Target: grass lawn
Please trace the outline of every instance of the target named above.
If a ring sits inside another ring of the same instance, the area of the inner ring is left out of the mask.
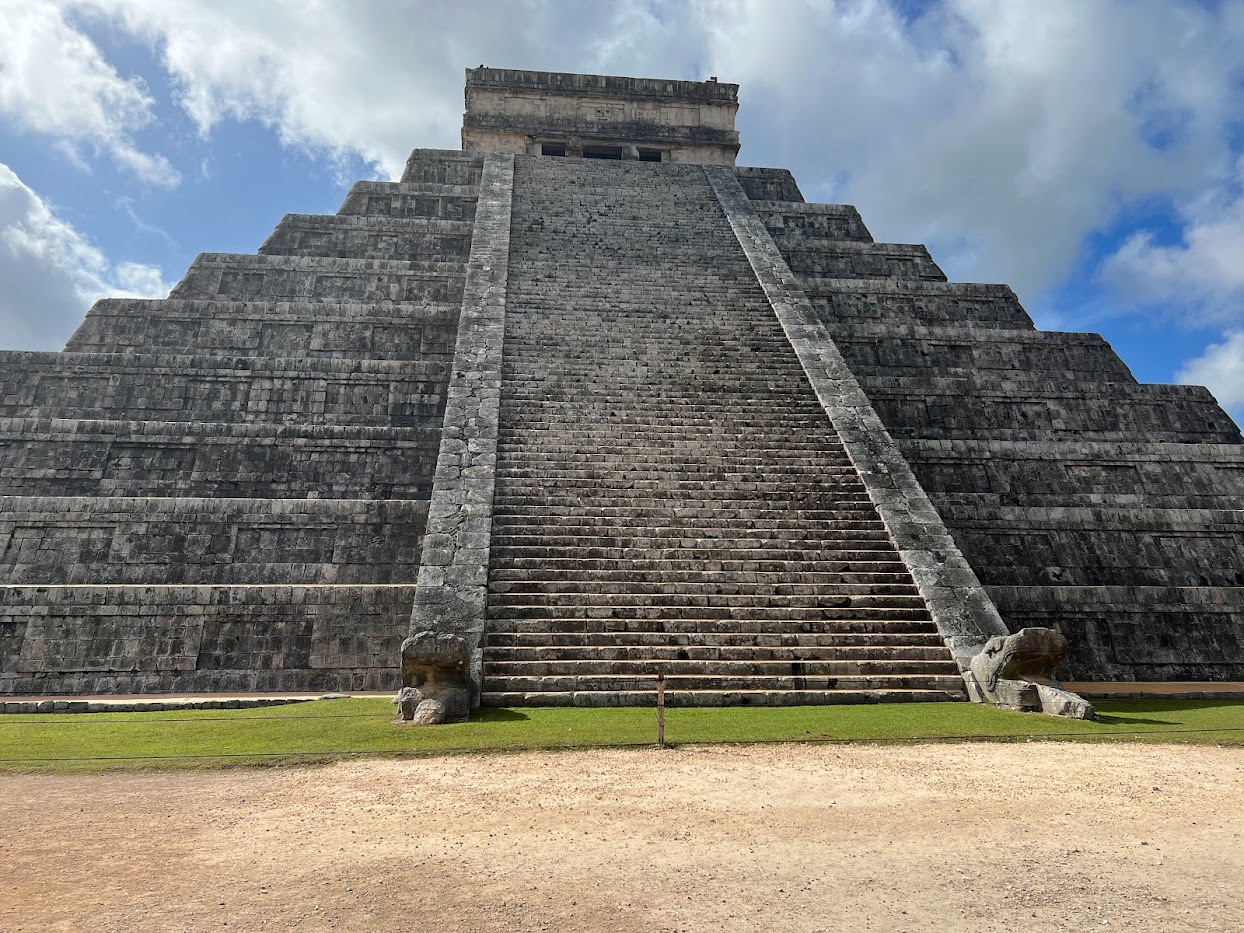
[[[247,710],[0,716],[0,773],[35,772],[50,773],[320,762],[350,756],[391,756],[603,746],[639,746],[655,744],[655,711],[650,708],[588,709],[480,709],[468,723],[428,728],[393,726],[394,707],[384,698],[356,698]],[[668,744],[741,743],[803,741],[1022,740],[1033,739],[1244,744],[1244,701],[1156,700],[1104,700],[1096,705],[1103,721],[1092,723],[1005,711],[964,703],[908,704],[774,708],[669,709],[665,715]]]

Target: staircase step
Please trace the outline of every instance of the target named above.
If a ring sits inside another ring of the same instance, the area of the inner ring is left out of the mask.
[[[852,620],[871,620],[897,622],[924,621],[929,619],[927,608],[917,599],[906,605],[876,600],[869,597],[860,597],[838,605],[819,604],[798,606],[766,604],[705,605],[693,604],[669,605],[585,605],[565,604],[543,605],[489,605],[489,622],[504,628],[506,623],[581,620],[585,622],[612,620],[650,621],[656,624],[671,622],[723,622],[738,621],[770,626],[788,623],[812,623],[829,625]]]
[[[911,578],[905,567],[898,563],[889,572],[816,571],[784,569],[775,571],[742,573],[731,571],[657,569],[653,570],[624,569],[612,570],[553,570],[543,567],[534,567],[527,570],[497,569],[490,572],[490,584],[498,593],[504,590],[513,591],[519,588],[546,591],[550,588],[578,585],[582,583],[640,585],[734,586],[741,585],[777,586],[784,585],[875,585],[896,584],[911,585]]]
[[[923,646],[821,645],[802,645],[764,646],[753,644],[729,645],[675,645],[653,644],[593,645],[535,645],[524,642],[521,646],[505,647],[488,641],[489,657],[486,667],[496,673],[504,673],[502,665],[523,662],[540,663],[565,662],[569,663],[630,662],[652,666],[652,662],[725,662],[756,663],[827,662],[900,662],[949,661],[949,654],[944,645]]]
[[[672,675],[666,677],[666,689],[672,691],[721,690],[855,690],[888,689],[959,691],[964,689],[962,678],[957,674],[834,676],[736,676],[707,674],[695,675]],[[644,675],[633,674],[568,676],[484,676],[483,692],[521,692],[525,693],[602,691],[617,692],[640,691],[654,687],[655,673]]]
[[[825,597],[837,599],[843,596],[892,596],[911,597],[919,594],[909,576],[901,582],[876,582],[842,581],[809,583],[781,579],[776,582],[701,582],[685,580],[640,581],[636,580],[554,581],[491,581],[488,596],[498,604],[518,605],[536,601],[555,601],[559,605],[565,599],[591,596],[594,604],[596,599],[615,599],[621,604],[632,598],[661,596],[680,600],[725,599],[744,598],[798,600]]]
[[[553,490],[569,493],[563,484],[547,484],[542,492],[534,485],[520,491],[511,486],[504,495],[494,499],[494,513],[518,514],[577,509],[651,509],[716,507],[757,509],[760,503],[773,504],[769,511],[782,511],[775,505],[796,499],[806,507],[832,509],[840,503],[859,501],[866,493],[857,476],[841,478],[831,476],[821,483],[771,484],[768,489],[758,489],[755,484],[732,489],[700,485],[687,481],[664,488],[601,490],[593,494],[586,487],[569,494],[559,494]]]
[[[736,617],[735,613],[768,615],[781,618],[787,613],[817,613],[824,610],[862,610],[895,611],[924,610],[924,603],[913,587],[910,593],[869,594],[850,589],[831,595],[770,596],[761,594],[613,593],[532,593],[526,594],[488,593],[488,605],[496,618],[545,617],[551,614],[577,615],[598,612],[642,614],[648,612],[659,619],[681,614],[691,608],[709,615],[726,613],[725,617]]]
[[[842,574],[883,575],[888,581],[892,573],[908,579],[906,567],[895,556],[887,561],[878,559],[875,551],[844,551],[836,559],[800,560],[736,560],[717,558],[680,560],[652,558],[560,558],[515,556],[512,552],[500,557],[495,554],[491,564],[491,575],[496,579],[554,578],[557,574],[569,579],[613,579],[615,574],[627,579],[634,574],[644,576],[652,574],[664,579],[677,579],[679,574],[723,576],[742,579],[759,574]]]
[[[570,632],[489,630],[485,635],[484,644],[499,658],[510,652],[539,651],[544,650],[580,652],[587,646],[602,651],[730,651],[736,649],[759,656],[784,650],[919,652],[934,652],[934,657],[942,657],[946,649],[941,638],[929,624],[914,623],[906,626],[895,623],[887,631],[813,632],[745,631],[578,631]]]
[[[720,560],[750,562],[834,562],[867,552],[887,558],[895,553],[889,541],[838,541],[844,550],[823,550],[821,542],[804,542],[785,540],[735,540],[717,545],[708,538],[664,539],[539,538],[534,536],[523,539],[492,536],[491,566],[509,566],[513,560],[551,559],[706,561]]]
[[[526,551],[526,556],[536,556],[536,550],[554,556],[676,558],[683,556],[708,558],[717,557],[741,559],[815,559],[816,555],[823,554],[829,559],[840,551],[821,550],[828,546],[823,537],[791,537],[785,528],[770,529],[774,534],[760,536],[755,528],[749,529],[751,536],[745,538],[727,535],[728,529],[698,527],[681,532],[666,527],[660,535],[656,530],[614,529],[594,527],[573,535],[563,528],[555,535],[540,534],[538,528],[532,528],[530,533],[497,533],[492,536],[492,547],[504,556],[512,552]],[[831,543],[847,551],[873,550],[880,554],[891,555],[896,551],[883,530],[853,529],[849,535],[835,535]],[[614,553],[578,553],[606,549]],[[815,526],[817,530],[832,531],[823,524]],[[567,554],[554,554],[558,550],[575,552]]]
[[[834,518],[821,517],[815,512],[792,511],[788,516],[778,512],[760,513],[776,517],[730,513],[726,510],[672,510],[668,513],[638,512],[632,515],[618,514],[593,514],[604,510],[584,510],[578,515],[496,515],[493,521],[498,535],[543,534],[547,535],[602,534],[607,530],[638,536],[698,535],[720,537],[744,531],[757,535],[763,532],[789,533],[815,531],[853,535],[859,533],[868,538],[871,531],[881,535],[883,526],[870,502],[851,508],[843,507]],[[702,514],[713,511],[724,513],[720,517]]]
[[[495,682],[501,678],[546,681],[552,678],[574,678],[580,681],[598,678],[644,678],[653,676],[658,668],[675,687],[674,678],[720,678],[734,681],[740,678],[828,678],[851,677],[884,678],[939,675],[959,679],[958,668],[945,651],[942,658],[931,659],[765,659],[757,657],[735,658],[707,657],[657,660],[651,657],[620,659],[608,659],[594,655],[589,658],[543,658],[535,660],[516,660],[508,658],[494,658],[484,663],[485,682]]]
[[[962,690],[914,689],[852,689],[714,690],[689,690],[667,691],[665,701],[669,707],[780,706],[806,706],[954,701],[967,699]],[[656,689],[649,690],[575,691],[532,692],[487,690],[481,694],[481,705],[492,707],[549,707],[558,706],[593,707],[656,706]]]

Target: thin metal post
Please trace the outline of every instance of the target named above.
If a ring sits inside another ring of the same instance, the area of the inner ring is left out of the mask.
[[[661,749],[665,747],[665,676],[663,672],[657,673],[657,721],[658,745]]]

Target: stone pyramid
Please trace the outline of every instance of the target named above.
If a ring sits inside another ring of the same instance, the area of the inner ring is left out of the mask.
[[[468,70],[462,151],[415,150],[399,183],[357,182],[335,216],[287,215],[255,255],[201,254],[165,301],[98,301],[62,353],[5,352],[0,376],[0,693],[19,694],[396,689],[405,636],[453,637],[462,648],[474,702],[496,705],[651,703],[658,669],[681,704],[793,704],[963,698],[967,665],[988,637],[1039,625],[1063,632],[1071,650],[1058,674],[1071,681],[1244,679],[1244,438],[1204,388],[1139,384],[1100,336],[1037,331],[1007,286],[949,283],[923,246],[875,243],[854,207],[805,203],[789,171],[735,166],[737,85],[487,69]]]

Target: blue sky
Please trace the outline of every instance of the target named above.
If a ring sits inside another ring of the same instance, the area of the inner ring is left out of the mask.
[[[475,64],[733,81],[741,84],[742,163],[791,167],[808,199],[855,203],[878,240],[926,243],[953,279],[1010,283],[1043,328],[1100,331],[1143,380],[1206,383],[1239,420],[1244,414],[1244,0],[789,0],[658,2],[400,2],[396,0],[0,0],[0,300],[0,347],[59,349],[94,299],[106,295],[162,296],[199,251],[254,251],[285,212],[332,212],[354,178],[394,178],[411,147],[457,147],[464,68]]]

